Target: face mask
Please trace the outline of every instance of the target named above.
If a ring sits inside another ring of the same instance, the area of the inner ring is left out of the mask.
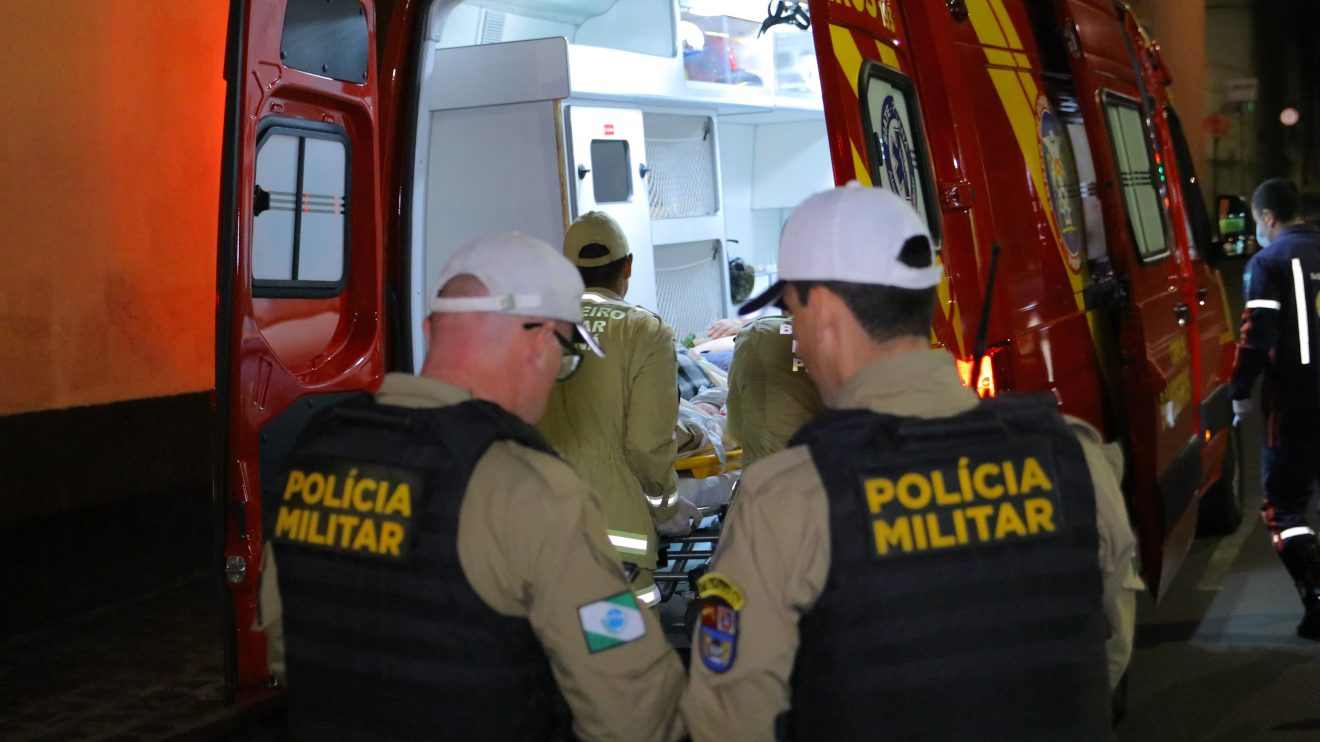
[[[1264,226],[1257,222],[1256,229],[1256,238],[1258,243],[1262,249],[1269,247],[1272,242],[1264,230]]]

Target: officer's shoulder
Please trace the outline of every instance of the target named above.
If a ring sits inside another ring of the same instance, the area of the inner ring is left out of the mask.
[[[1066,414],[1062,414],[1062,418],[1067,426],[1082,443],[1100,446],[1104,444],[1104,439],[1098,429],[1083,419]]]
[[[483,480],[491,482],[495,495],[516,497],[524,505],[531,506],[537,501],[547,504],[560,499],[576,496],[578,489],[574,484],[581,481],[569,465],[558,457],[509,441],[497,441],[491,445],[478,464],[483,473]]]
[[[644,333],[657,339],[657,342],[664,341],[672,344],[675,334],[671,326],[658,314],[647,308],[637,305],[630,305],[629,316],[630,323],[636,328],[639,333]]]
[[[743,473],[739,496],[750,495],[759,500],[801,496],[802,477],[817,477],[809,447],[800,445],[786,448],[757,461]]]

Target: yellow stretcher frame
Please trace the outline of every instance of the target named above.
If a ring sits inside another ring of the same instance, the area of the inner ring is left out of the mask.
[[[726,461],[722,463],[714,453],[687,456],[676,460],[674,469],[680,474],[688,474],[695,478],[702,478],[742,470],[743,449],[738,448],[726,453]]]

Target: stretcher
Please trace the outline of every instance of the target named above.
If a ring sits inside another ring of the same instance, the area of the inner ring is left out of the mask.
[[[661,594],[661,603],[669,600],[677,593],[692,603],[695,596],[695,582],[705,571],[717,547],[721,528],[731,499],[732,492],[717,502],[695,502],[703,518],[688,536],[668,538],[661,536],[659,559],[654,575],[655,583]],[[743,452],[740,448],[726,453],[723,462],[715,453],[687,456],[676,461],[675,468],[680,476],[680,494],[686,496],[684,484],[728,474],[733,479],[732,488],[736,491],[737,477],[741,472]]]

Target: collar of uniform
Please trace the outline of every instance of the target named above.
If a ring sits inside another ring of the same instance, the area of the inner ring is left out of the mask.
[[[939,417],[954,415],[975,407],[978,402],[976,394],[962,385],[951,355],[946,350],[930,350],[885,357],[862,368],[842,385],[836,407],[840,409],[864,408],[876,412],[902,416]]]
[[[588,301],[595,301],[604,300],[622,302],[623,297],[610,290],[599,287],[588,287],[582,297]]]
[[[472,399],[472,394],[465,389],[436,379],[404,373],[395,372],[387,374],[376,394],[377,401],[382,404],[408,408],[435,408],[453,405]]]
[[[1320,228],[1310,223],[1287,225],[1282,231],[1280,236],[1294,232],[1307,233],[1313,233],[1320,232]]]

